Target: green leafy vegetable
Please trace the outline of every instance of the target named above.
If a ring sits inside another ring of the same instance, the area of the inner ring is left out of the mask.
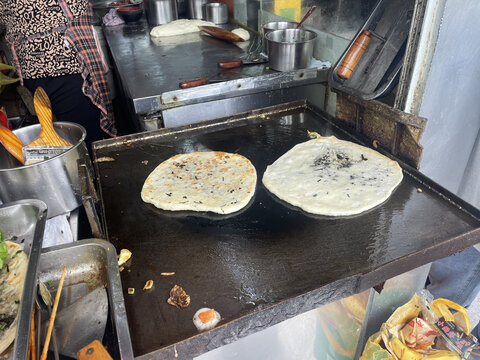
[[[6,244],[4,240],[4,235],[2,231],[0,231],[0,270],[1,270],[3,266],[4,260],[7,256],[7,249]]]

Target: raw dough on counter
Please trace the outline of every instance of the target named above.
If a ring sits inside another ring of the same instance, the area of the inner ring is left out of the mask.
[[[340,140],[332,136],[318,138],[296,145],[267,168],[263,177],[263,183],[267,189],[279,198],[312,214],[332,216],[345,216],[359,214],[376,206],[388,199],[403,177],[402,170],[398,163],[372,149],[347,141]]]
[[[237,35],[243,39],[244,41],[248,41],[250,38],[250,33],[246,30],[242,28],[239,28],[232,30],[232,34],[233,33]]]
[[[168,159],[155,168],[146,180],[141,192],[142,200],[164,210],[177,211],[187,211],[212,212],[220,214],[229,214],[237,211],[245,207],[254,195],[257,177],[255,168],[247,158],[237,154],[210,151],[208,152],[197,152],[177,155]]]
[[[216,26],[214,23],[201,20],[197,20],[179,19],[181,20],[176,20],[164,25],[160,25],[153,28],[149,34],[153,37],[166,37],[170,36],[181,35],[190,33],[199,32],[200,30],[197,26]]]

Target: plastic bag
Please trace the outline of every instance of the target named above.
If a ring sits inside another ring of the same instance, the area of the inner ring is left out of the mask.
[[[468,358],[469,352],[476,344],[477,339],[470,335],[470,321],[467,314],[467,310],[457,304],[446,299],[438,299],[431,301],[429,293],[425,291],[420,298],[416,293],[409,302],[398,308],[382,326],[379,332],[373,335],[368,339],[360,360],[379,360],[383,359],[404,360],[429,359],[458,360]],[[453,315],[450,309],[458,311]]]

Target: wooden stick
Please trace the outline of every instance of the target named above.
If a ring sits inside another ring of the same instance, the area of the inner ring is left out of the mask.
[[[30,332],[30,342],[31,354],[31,358],[32,360],[36,360],[36,345],[35,326],[35,304],[32,311],[31,325]]]
[[[57,310],[61,292],[63,285],[66,273],[66,267],[64,267],[62,275],[60,280],[55,299],[51,316],[49,321],[49,325],[41,357],[41,360],[45,360],[47,356],[48,349],[53,327],[54,322]]]

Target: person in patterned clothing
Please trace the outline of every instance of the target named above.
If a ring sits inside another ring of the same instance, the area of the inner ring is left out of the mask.
[[[0,0],[0,22],[6,29],[5,37],[10,46],[18,73],[25,86],[32,92],[39,86],[44,88],[52,103],[52,110],[57,120],[75,122],[85,127],[87,131],[87,144],[106,137],[118,135],[114,121],[112,104],[105,74],[106,70],[91,23],[92,11],[88,0]]]

